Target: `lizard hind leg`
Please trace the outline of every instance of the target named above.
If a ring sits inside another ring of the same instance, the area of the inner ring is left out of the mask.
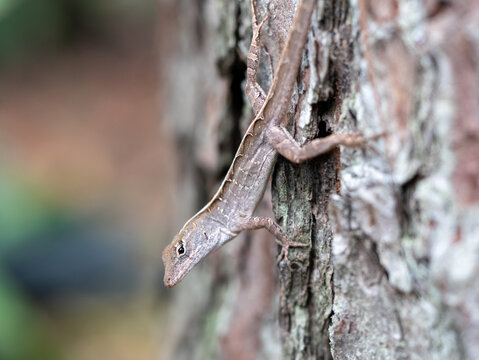
[[[269,17],[269,11],[258,25],[257,20],[255,6],[255,0],[251,0],[252,24],[253,35],[247,59],[246,88],[246,93],[256,116],[265,102],[266,96],[263,90],[257,82],[256,80],[257,72],[259,67],[261,46],[260,45],[260,32],[263,25]]]
[[[252,217],[245,220],[235,231],[254,230],[264,228],[269,232],[275,237],[275,241],[282,247],[281,251],[277,259],[278,264],[283,258],[291,271],[291,264],[288,257],[288,251],[290,247],[307,247],[310,245],[304,243],[296,242],[292,241],[284,232],[280,226],[272,219],[267,217]]]

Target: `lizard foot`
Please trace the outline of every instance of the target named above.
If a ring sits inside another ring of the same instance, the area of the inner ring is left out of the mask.
[[[275,241],[282,247],[282,249],[277,259],[277,264],[284,258],[286,263],[291,271],[292,270],[290,262],[288,258],[288,251],[290,247],[307,247],[310,245],[304,243],[292,241],[285,233],[282,229],[272,218],[260,217],[253,217],[244,219],[242,223],[238,224],[236,228],[232,231],[237,232],[248,230],[253,230],[263,228],[270,232],[274,237]]]
[[[376,134],[371,136],[363,136],[362,134],[358,133],[345,134],[341,134],[342,138],[339,144],[348,147],[360,147],[367,146],[366,142],[367,143],[371,141],[375,140],[386,135],[387,134],[383,132],[383,133]]]
[[[280,254],[278,255],[276,263],[279,264],[282,259],[284,259],[291,272],[292,270],[291,263],[289,260],[288,256],[288,252],[290,247],[306,247],[310,245],[308,244],[302,243],[289,240],[289,239],[285,241],[284,240],[280,240],[276,238],[277,243],[282,246]]]

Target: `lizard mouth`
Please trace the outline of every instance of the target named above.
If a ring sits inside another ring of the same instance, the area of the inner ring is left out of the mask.
[[[164,285],[168,288],[170,288],[174,286],[180,281],[182,277],[178,277],[176,278],[173,276],[172,276],[166,272],[164,278]]]
[[[176,276],[171,275],[171,273],[167,272],[165,272],[164,281],[164,285],[168,288],[170,288],[176,285],[177,284],[185,277],[188,272],[189,271],[181,271],[176,274]]]

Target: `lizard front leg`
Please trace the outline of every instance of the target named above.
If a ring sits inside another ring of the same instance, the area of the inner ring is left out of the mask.
[[[292,241],[284,232],[280,226],[271,218],[265,217],[251,217],[246,219],[232,231],[237,232],[248,230],[254,230],[263,228],[270,232],[274,236],[277,243],[283,247],[277,259],[278,263],[283,257],[289,268],[291,267],[288,257],[288,251],[289,247],[306,247],[310,245],[298,242]]]
[[[267,132],[267,136],[270,143],[283,157],[294,163],[298,164],[328,152],[340,145],[351,147],[359,147],[364,146],[366,142],[377,139],[385,134],[379,134],[367,137],[358,133],[340,134],[332,134],[326,137],[315,139],[301,146],[283,126],[270,123]]]
[[[256,80],[257,72],[259,68],[260,58],[260,52],[261,48],[260,43],[260,32],[262,27],[269,16],[269,11],[258,25],[257,20],[255,6],[255,0],[251,0],[252,24],[253,35],[247,59],[246,86],[246,92],[253,109],[255,116],[259,112],[265,102],[266,96],[263,90],[257,82]]]

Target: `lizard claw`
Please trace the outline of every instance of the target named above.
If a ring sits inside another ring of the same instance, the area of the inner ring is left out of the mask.
[[[289,240],[285,242],[278,240],[277,242],[282,246],[281,251],[277,258],[277,265],[283,259],[284,259],[290,271],[292,271],[291,263],[289,260],[288,255],[288,251],[290,247],[307,247],[310,245],[304,243],[296,242]]]

